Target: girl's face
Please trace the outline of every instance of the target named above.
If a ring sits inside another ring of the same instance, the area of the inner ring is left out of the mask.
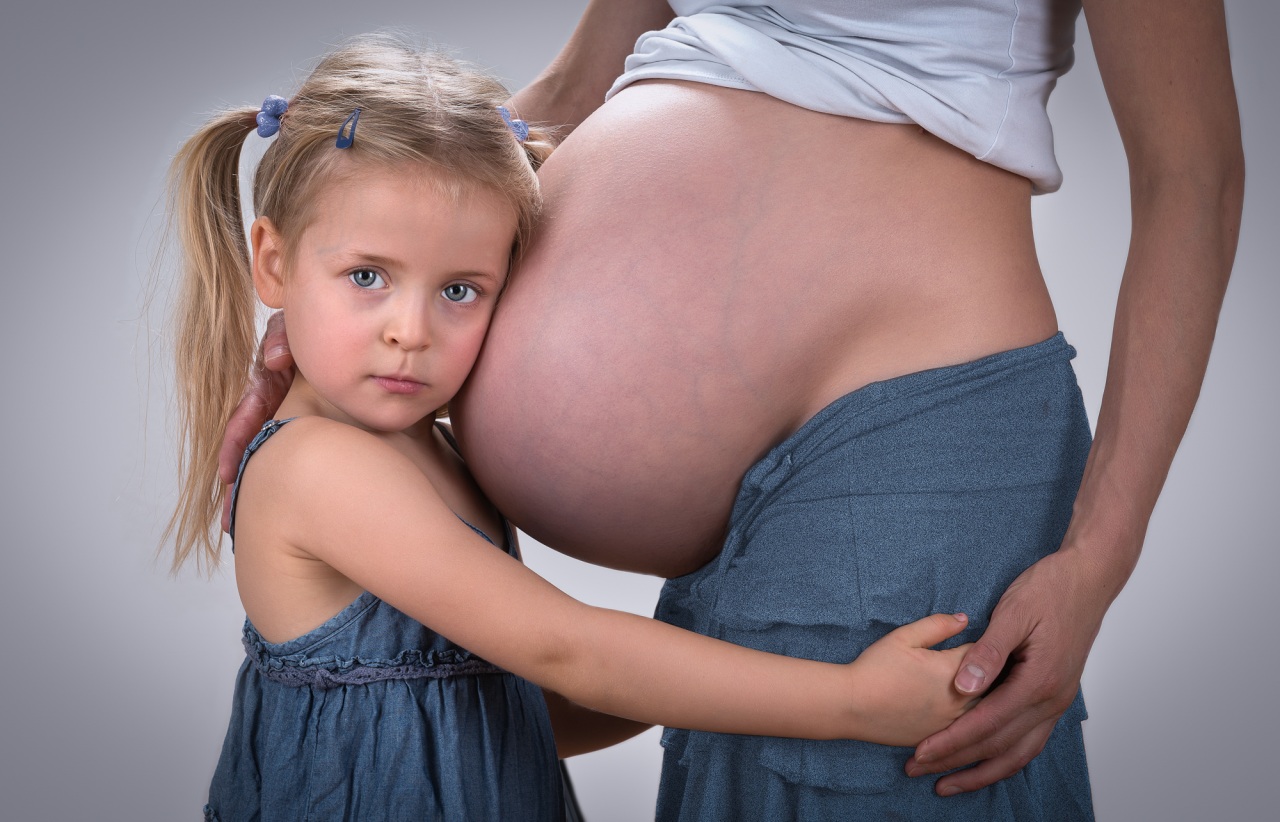
[[[363,169],[324,186],[314,206],[315,218],[298,239],[290,258],[272,222],[260,217],[252,227],[254,283],[267,306],[284,309],[290,348],[299,371],[289,398],[299,400],[301,413],[312,413],[377,431],[403,431],[439,408],[456,394],[475,362],[504,282],[518,218],[508,204],[495,193],[479,189],[464,192],[457,200],[441,191],[429,171],[414,167],[395,169]]]

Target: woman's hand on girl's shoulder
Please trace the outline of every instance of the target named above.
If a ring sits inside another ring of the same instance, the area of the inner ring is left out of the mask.
[[[227,423],[218,459],[219,477],[228,487],[234,483],[242,457],[250,442],[262,426],[280,406],[291,385],[294,373],[292,357],[285,332],[284,313],[279,310],[270,316],[242,397]],[[224,532],[229,530],[231,495],[225,494],[221,526]]]

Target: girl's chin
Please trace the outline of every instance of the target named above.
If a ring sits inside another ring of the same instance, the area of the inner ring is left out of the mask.
[[[345,415],[339,420],[374,433],[387,433],[408,432],[425,427],[429,427],[434,423],[435,413],[433,409],[424,413],[411,412],[405,413],[354,415]]]
[[[387,402],[339,404],[325,401],[318,402],[287,403],[280,409],[292,411],[291,416],[304,415],[319,416],[375,433],[392,433],[406,430],[425,421],[429,424],[434,418],[437,404],[421,401],[428,398],[419,393],[408,402],[409,397],[397,397]]]

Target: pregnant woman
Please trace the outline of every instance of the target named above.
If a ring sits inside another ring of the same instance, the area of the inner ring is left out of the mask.
[[[1199,392],[1235,248],[1243,190],[1243,162],[1221,2],[1208,0],[1086,0],[1083,10],[1130,164],[1133,235],[1120,293],[1107,386],[1093,441],[1033,243],[1029,198],[1061,185],[1044,104],[1057,78],[1071,66],[1076,0],[712,3],[698,0],[593,1],[558,59],[511,103],[519,115],[571,131],[540,172],[546,214],[499,307],[481,359],[452,416],[472,472],[503,512],[539,541],[592,563],[668,577],[657,614],[675,624],[758,649],[843,662],[895,626],[939,610],[969,613],[973,646],[955,681],[961,691],[988,694],[980,706],[914,751],[857,743],[767,739],[668,730],[658,815],[663,820],[864,818],[1069,820],[1093,818],[1080,729],[1079,675],[1105,612],[1135,565],[1151,512]]]
[[[985,689],[1012,663],[985,703],[915,753],[857,743],[774,740],[667,731],[660,819],[909,818],[1059,820],[1092,817],[1079,731],[1078,677],[1103,615],[1135,564],[1150,514],[1198,393],[1235,247],[1243,185],[1242,155],[1221,3],[1085,0],[1084,12],[1129,159],[1133,196],[1132,246],[1121,289],[1107,389],[1093,444],[1033,243],[1029,198],[1061,185],[1044,104],[1057,77],[1072,64],[1075,0],[744,3],[592,2],[561,56],[513,102],[523,117],[576,127],[541,171],[547,217],[502,302],[456,421],[472,471],[502,510],[539,541],[593,563],[668,577],[658,614],[680,625],[756,648],[842,661],[893,626],[937,610],[973,614],[972,640],[989,627],[956,682],[964,691]],[[978,761],[978,766],[936,780],[922,776]]]

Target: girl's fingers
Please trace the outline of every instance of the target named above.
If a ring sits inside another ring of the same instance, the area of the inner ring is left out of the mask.
[[[934,614],[912,623],[900,627],[891,633],[912,647],[929,648],[957,634],[967,626],[967,616],[961,612],[957,614]]]

